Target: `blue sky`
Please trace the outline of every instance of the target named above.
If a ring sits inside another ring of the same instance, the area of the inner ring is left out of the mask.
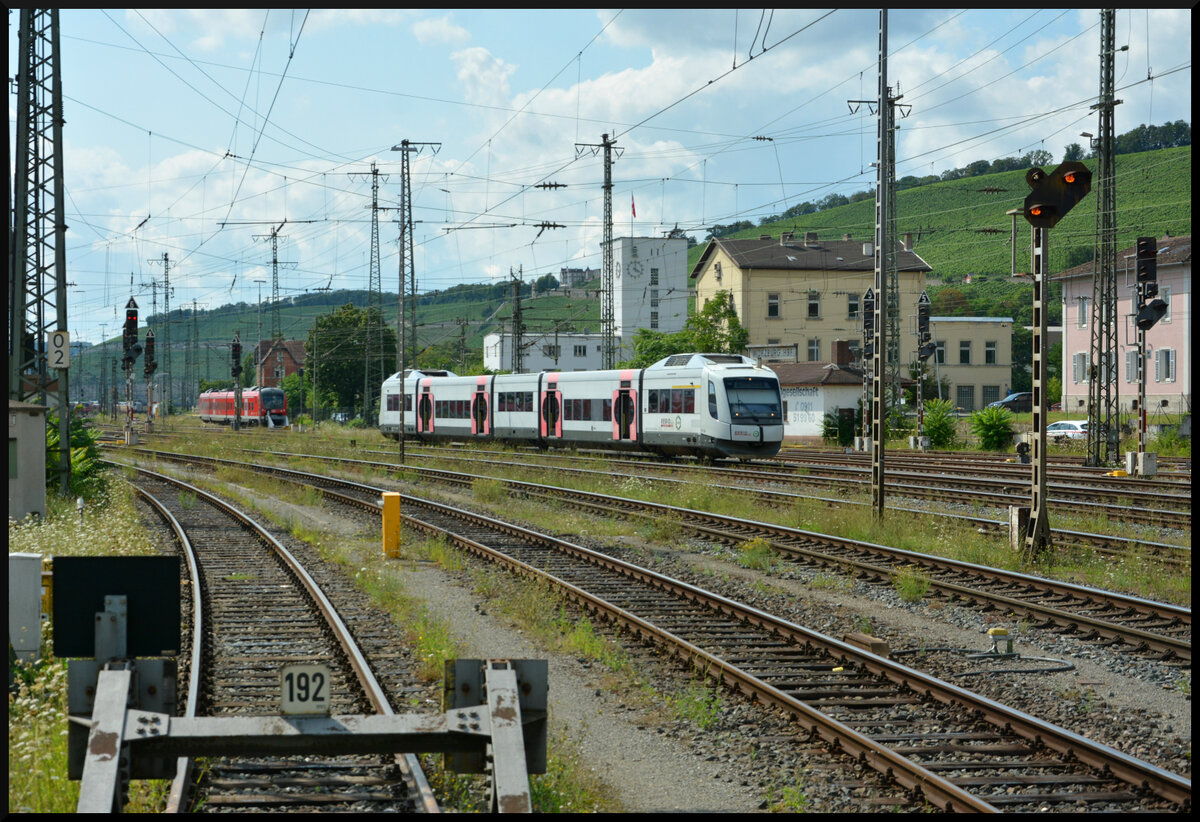
[[[163,253],[171,260],[172,307],[194,302],[209,308],[271,296],[271,228],[279,226],[282,298],[320,288],[366,288],[370,269],[370,164],[379,169],[379,205],[393,208],[400,203],[400,153],[390,149],[404,140],[441,144],[411,155],[416,273],[420,292],[467,282],[494,282],[521,268],[527,280],[568,267],[600,267],[602,161],[584,146],[612,134],[619,149],[613,172],[614,235],[652,235],[677,225],[702,240],[708,226],[775,214],[801,202],[868,189],[874,184],[875,120],[865,105],[853,112],[848,100],[875,99],[879,17],[877,10],[427,10],[284,10],[63,10],[61,20],[70,329],[75,341],[118,335],[122,308],[131,294],[149,314],[152,280],[161,280]],[[897,176],[939,174],[954,167],[1045,148],[1059,161],[1066,145],[1096,131],[1100,18],[1098,10],[938,10],[890,12],[888,78],[908,108],[897,136]],[[1116,59],[1116,132],[1191,117],[1191,11],[1119,10],[1116,17]],[[380,271],[384,291],[398,290],[397,211],[379,213]],[[18,14],[9,11],[9,76],[16,74]],[[10,142],[15,134],[14,91],[9,90]],[[1022,198],[997,208],[998,227],[1008,225],[1003,213]]]

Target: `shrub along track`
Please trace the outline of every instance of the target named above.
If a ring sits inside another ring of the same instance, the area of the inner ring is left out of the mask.
[[[675,653],[766,704],[784,708],[809,732],[892,779],[914,797],[951,810],[1039,810],[1048,807],[1095,810],[1180,810],[1190,806],[1190,781],[934,678],[746,606],[581,547],[462,510],[405,496],[406,525],[434,533],[448,533],[458,546],[527,574],[544,576],[583,606],[620,622],[646,639],[666,644]],[[241,466],[338,489],[326,495],[369,510],[378,510],[379,488],[279,469]]]

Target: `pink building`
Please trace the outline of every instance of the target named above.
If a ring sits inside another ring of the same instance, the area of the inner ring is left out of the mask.
[[[1190,413],[1191,265],[1191,236],[1174,237],[1169,235],[1157,238],[1157,277],[1160,297],[1169,305],[1165,316],[1146,333],[1146,395],[1148,412]],[[1053,276],[1063,284],[1063,318],[1062,409],[1084,418],[1087,414],[1088,382],[1091,365],[1091,318],[1095,262],[1089,262]],[[1130,247],[1117,252],[1118,327],[1117,331],[1118,405],[1120,413],[1130,413],[1134,408],[1138,394],[1135,275],[1136,248]]]

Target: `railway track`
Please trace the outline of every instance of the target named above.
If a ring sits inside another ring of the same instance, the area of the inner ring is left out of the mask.
[[[1083,548],[1122,558],[1144,559],[1147,554],[1164,564],[1190,568],[1190,547],[1145,539],[1136,540],[1136,550],[1131,550],[1129,537],[1068,529],[1053,528],[1052,537],[1056,546]],[[727,484],[709,479],[706,483],[710,487],[733,490],[753,488],[757,499],[788,506],[800,498],[817,500],[832,506],[858,506],[866,512],[868,503],[837,497],[774,490],[762,484],[780,485],[772,475],[732,468],[720,470],[722,479],[728,473],[743,480],[742,484]],[[659,482],[682,484],[690,480],[680,478],[679,473],[706,479],[710,474],[693,472],[706,470],[664,466],[646,461],[626,460],[613,461],[596,459],[594,463],[606,466],[596,470],[558,466],[556,473],[580,475],[609,475],[614,467],[623,468],[627,476],[643,476]],[[922,517],[935,516],[964,523],[984,532],[1008,534],[1010,526],[1008,521],[979,516],[930,511],[903,506],[892,506],[893,510]],[[413,455],[483,465],[504,470],[537,468],[535,464],[494,457],[494,452],[480,452],[474,457],[462,456],[456,451],[447,455],[443,449],[417,451]],[[539,460],[566,461],[588,463],[587,457],[570,458],[558,455],[541,455]],[[267,451],[261,453],[330,460],[335,458]],[[1184,521],[1172,513],[1167,516],[1190,530],[1190,516]],[[367,453],[390,454],[386,450]],[[370,463],[374,465],[394,465],[394,463]]]
[[[502,480],[512,493],[571,503],[606,517],[619,513],[626,517],[661,517],[699,537],[735,546],[756,538],[767,540],[773,549],[793,561],[847,572],[872,582],[887,583],[900,569],[918,567],[931,583],[931,594],[949,601],[1024,615],[1038,626],[1075,634],[1102,643],[1120,642],[1137,652],[1190,665],[1191,651],[1191,614],[1188,608],[994,568],[799,529],[638,500],[514,480]],[[157,457],[209,465],[225,464],[243,469],[269,473],[325,488],[359,488],[360,483],[274,466],[253,465],[227,460],[154,452]],[[482,477],[437,469],[407,469],[424,478],[466,488]],[[382,466],[398,473],[397,466]]]
[[[362,621],[368,614],[350,603],[352,589],[335,574],[323,574],[323,584],[335,586],[349,616],[344,617],[298,558],[248,517],[205,491],[141,468],[137,488],[172,531],[189,568],[193,604],[186,668],[188,684],[187,716],[273,715],[278,711],[280,665],[291,662],[323,662],[334,672],[332,714],[392,713],[387,691],[352,635],[350,624],[366,635],[379,632]],[[311,757],[222,757],[208,760],[193,793],[192,762],[181,759],[169,801],[170,812],[221,812],[276,811],[437,812],[437,806],[415,755]],[[400,669],[385,672],[392,688],[403,687]],[[394,649],[385,637],[375,637],[375,650],[385,654]]]
[[[1048,483],[1049,503],[1059,510],[1094,519],[1158,527],[1190,529],[1190,483],[1185,487],[1174,484],[1165,492],[1147,490],[1145,481],[1135,481],[1133,486],[1112,487],[1101,476],[1099,484]],[[756,463],[752,467],[702,466],[631,459],[615,456],[604,458],[571,456],[572,463],[597,462],[610,472],[615,468],[636,468],[639,472],[704,478],[712,484],[732,483],[769,493],[771,487],[827,491],[837,489],[867,493],[871,487],[870,466],[832,465],[800,468],[801,474],[768,461]],[[1029,504],[1029,469],[1010,469],[995,478],[961,473],[935,473],[936,469],[927,465],[919,470],[888,469],[885,487],[889,494],[940,502],[961,502],[965,491],[974,504],[1004,508]],[[420,451],[446,460],[467,459],[460,449],[433,449]],[[523,464],[485,451],[472,458],[504,464]],[[539,455],[539,460],[564,460],[569,458],[559,455]]]
[[[905,790],[914,803],[928,802],[949,811],[1187,811],[1190,807],[1190,781],[933,677],[755,609],[571,543],[442,504],[405,497],[406,526],[449,536],[459,547],[525,574],[546,578],[582,606],[626,626],[630,631],[687,659],[701,669],[764,704],[784,710],[811,736],[879,772]],[[369,511],[377,510],[378,488],[323,477],[330,496]]]

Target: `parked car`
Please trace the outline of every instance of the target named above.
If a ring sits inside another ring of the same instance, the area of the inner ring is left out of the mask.
[[[1001,407],[1015,413],[1032,412],[1032,392],[1018,392],[1011,394],[1000,400],[991,403],[986,407]]]
[[[1059,442],[1075,439],[1087,439],[1088,420],[1082,421],[1061,421],[1050,424],[1046,430],[1049,439]]]

